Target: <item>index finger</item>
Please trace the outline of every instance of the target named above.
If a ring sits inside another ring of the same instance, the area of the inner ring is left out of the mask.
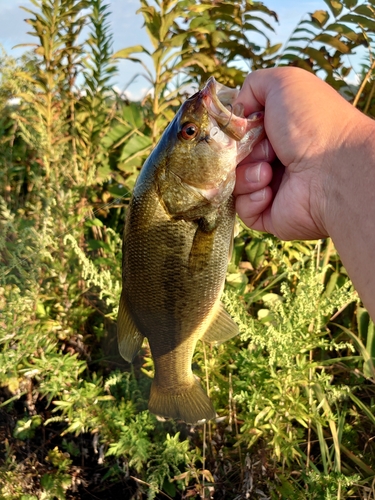
[[[264,110],[266,97],[265,89],[267,80],[267,74],[268,68],[263,70],[257,70],[247,75],[247,76],[234,103],[234,104],[239,103],[243,104],[245,116],[257,111],[261,111]]]

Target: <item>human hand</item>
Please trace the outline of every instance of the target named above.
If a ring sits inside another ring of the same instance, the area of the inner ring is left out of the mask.
[[[371,121],[358,111],[327,84],[312,74],[298,68],[284,67],[256,71],[248,75],[236,100],[245,106],[245,115],[265,109],[265,128],[267,136],[238,167],[235,191],[237,213],[247,225],[257,230],[269,232],[285,240],[298,239],[316,239],[330,235],[330,217],[332,210],[336,210],[332,198],[335,185],[339,177],[337,171],[350,167],[349,162],[355,162],[363,142],[364,133]]]

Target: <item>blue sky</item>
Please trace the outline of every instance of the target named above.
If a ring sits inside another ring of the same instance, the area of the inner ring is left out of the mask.
[[[140,5],[139,0],[108,0],[111,12],[110,20],[113,34],[114,51],[137,44],[149,45],[147,36],[142,27],[142,16],[135,14]],[[33,10],[34,7],[29,0],[0,0],[0,43],[10,55],[18,56],[24,49],[12,49],[16,44],[33,42],[33,38],[26,34],[29,26],[23,21],[29,15],[19,7],[22,5]],[[323,0],[266,0],[262,0],[266,6],[277,13],[279,17],[279,25],[275,24],[275,34],[270,34],[272,43],[284,43],[303,16],[310,12],[321,9],[326,10],[327,7]],[[120,89],[124,89],[127,84],[138,71],[137,65],[128,61],[121,61],[119,65],[119,72],[115,83]],[[140,77],[130,86],[126,88],[130,96],[137,97],[147,90],[147,82]]]

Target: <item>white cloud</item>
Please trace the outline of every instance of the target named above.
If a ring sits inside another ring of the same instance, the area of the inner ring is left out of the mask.
[[[148,88],[144,87],[138,87],[134,90],[127,90],[129,89],[124,90],[119,87],[120,86],[114,85],[113,89],[119,96],[123,96],[127,98],[128,100],[133,101],[141,101],[147,94],[151,94],[153,93],[153,89]]]

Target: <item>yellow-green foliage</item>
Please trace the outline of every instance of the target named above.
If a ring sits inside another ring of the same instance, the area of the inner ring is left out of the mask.
[[[247,1],[174,0],[140,1],[139,5],[153,49],[137,46],[124,49],[117,55],[137,61],[137,53],[149,57],[153,66],[141,62],[155,90],[140,104],[117,99],[110,88],[116,61],[112,58],[106,1],[34,0],[27,13],[37,46],[18,61],[2,54],[0,67],[0,498],[16,499],[115,498],[316,499],[371,498],[375,474],[374,419],[375,347],[374,325],[364,310],[330,241],[281,242],[272,236],[249,230],[239,223],[223,298],[224,305],[240,327],[240,336],[216,348],[199,344],[194,357],[195,368],[208,389],[218,414],[216,421],[194,428],[179,422],[161,422],[146,409],[153,365],[146,341],[133,366],[123,362],[117,351],[115,322],[121,285],[121,238],[127,203],[141,164],[182,100],[185,84],[199,85],[210,73],[225,84],[239,84],[244,76],[244,62],[255,68],[291,63],[321,74],[332,86],[346,92],[359,108],[374,117],[374,81],[370,59],[364,64],[363,83],[356,96],[343,79],[350,69],[345,55],[366,42],[372,58],[371,36],[375,21],[373,1],[328,0],[298,25],[285,49],[272,42],[276,14],[261,3]],[[264,35],[263,47],[253,43],[253,32]],[[81,89],[74,77],[79,69],[83,81]],[[85,20],[90,28],[86,39],[82,30]]]

